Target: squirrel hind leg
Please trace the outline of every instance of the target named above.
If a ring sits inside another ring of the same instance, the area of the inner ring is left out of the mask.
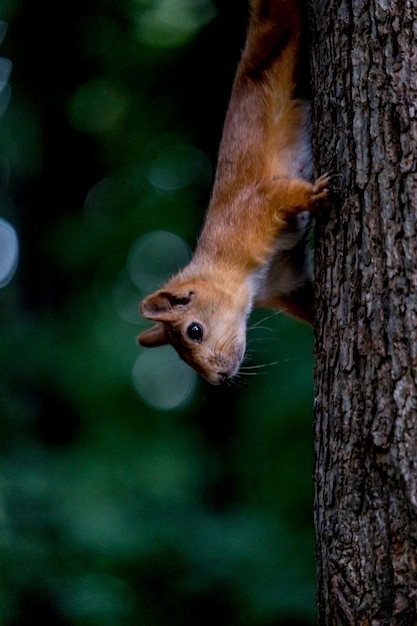
[[[261,303],[266,307],[281,311],[299,320],[307,323],[311,326],[314,326],[315,309],[314,302],[314,291],[312,279],[308,279],[303,286],[292,292],[285,295],[279,295],[271,297],[267,302]]]

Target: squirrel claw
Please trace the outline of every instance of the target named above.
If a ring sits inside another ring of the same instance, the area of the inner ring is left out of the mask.
[[[314,202],[322,200],[327,198],[329,193],[329,188],[331,183],[331,179],[330,174],[326,173],[321,176],[313,183],[312,194],[312,198]]]
[[[341,180],[341,175],[334,173],[325,173],[317,179],[313,184],[312,194],[312,198],[313,202],[321,202],[325,201],[325,203],[330,201],[330,196],[337,188],[334,183]]]

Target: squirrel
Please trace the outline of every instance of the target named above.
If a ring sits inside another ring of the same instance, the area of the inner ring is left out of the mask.
[[[298,0],[251,0],[246,40],[236,72],[224,124],[213,188],[203,228],[191,261],[156,292],[144,298],[140,306],[142,316],[156,323],[138,336],[138,343],[147,348],[170,343],[183,360],[212,384],[220,384],[237,374],[245,354],[247,319],[253,307],[265,307],[283,311],[313,325],[314,311],[314,295],[307,240],[312,217],[329,197],[330,176],[326,174],[312,182],[312,157],[309,102],[297,96],[296,79],[300,52],[302,27],[301,8]]]

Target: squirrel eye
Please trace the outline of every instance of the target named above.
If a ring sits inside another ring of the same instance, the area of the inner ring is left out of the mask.
[[[187,333],[188,337],[194,341],[196,341],[201,342],[203,337],[203,328],[200,323],[194,322],[187,327]]]

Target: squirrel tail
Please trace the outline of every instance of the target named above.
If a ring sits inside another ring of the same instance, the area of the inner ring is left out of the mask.
[[[292,176],[310,179],[312,166],[309,105],[300,96],[299,73],[304,31],[302,16],[303,0],[250,0],[251,13],[248,26],[246,42],[237,70],[224,127],[213,194],[215,198],[227,197],[237,180],[244,181],[254,181],[266,176]]]
[[[293,98],[297,85],[297,72],[299,60],[302,27],[301,8],[299,0],[250,0],[251,13],[247,35],[246,45],[242,55],[242,59],[239,71],[240,78],[244,80],[258,81],[262,80],[268,85],[273,93],[282,100]]]

